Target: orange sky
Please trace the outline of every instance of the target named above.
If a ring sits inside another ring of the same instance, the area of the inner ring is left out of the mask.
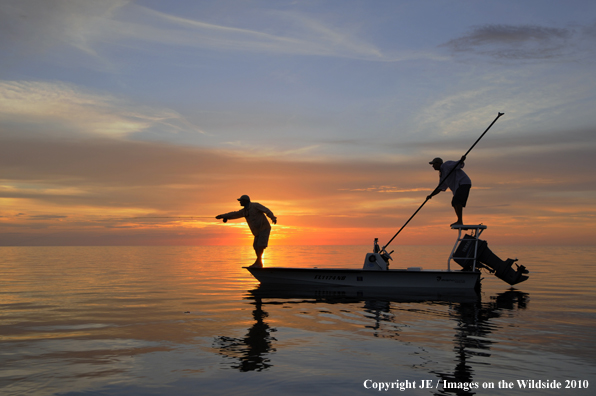
[[[3,167],[1,234],[1,245],[215,245],[250,244],[251,238],[248,227],[238,220],[223,224],[213,218],[218,214],[240,209],[236,198],[245,193],[269,208],[280,218],[271,236],[271,245],[334,244],[371,244],[376,236],[383,245],[400,228],[438,182],[438,174],[427,163],[439,150],[456,158],[455,150],[442,144],[417,151],[415,156],[404,155],[380,160],[313,159],[309,160],[285,159],[273,156],[261,158],[231,150],[180,147],[175,145],[100,138],[78,140],[9,138],[2,141],[0,154]],[[487,240],[503,244],[592,244],[594,240],[594,177],[591,171],[576,166],[593,155],[580,147],[562,148],[554,143],[540,151],[513,149],[492,150],[478,147],[468,157],[465,168],[474,183],[464,217],[466,223],[482,223],[490,226],[484,235]],[[392,244],[450,244],[456,235],[447,225],[456,219],[449,202],[452,194],[448,191],[432,198]],[[486,143],[506,145],[507,141],[487,136]]]

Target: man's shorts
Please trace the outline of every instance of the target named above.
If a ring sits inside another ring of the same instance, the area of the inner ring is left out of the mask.
[[[459,206],[465,207],[468,199],[471,186],[470,184],[467,184],[463,185],[459,185],[452,199],[452,206],[454,207],[457,205],[461,205]]]
[[[254,237],[253,247],[254,249],[261,248],[265,248],[268,246],[268,242],[270,234],[271,229],[264,229],[259,232],[259,234]]]

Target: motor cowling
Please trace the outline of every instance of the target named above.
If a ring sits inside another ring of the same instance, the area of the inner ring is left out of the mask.
[[[509,258],[503,261],[489,249],[486,241],[478,239],[476,255],[476,266],[485,268],[510,285],[514,285],[528,279],[528,272],[524,266],[516,264],[515,270],[512,265],[518,260]],[[454,254],[454,261],[458,263],[465,270],[472,270],[476,245],[476,238],[469,235],[465,235]]]
[[[382,254],[378,253],[367,253],[363,266],[363,270],[388,270],[388,261],[384,258]]]

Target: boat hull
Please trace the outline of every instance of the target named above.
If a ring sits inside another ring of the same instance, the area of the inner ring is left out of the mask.
[[[252,298],[280,300],[308,300],[312,299],[325,300],[332,303],[337,302],[381,301],[404,302],[425,302],[448,303],[454,302],[463,303],[471,303],[479,301],[479,289],[431,289],[427,288],[417,289],[406,288],[402,289],[392,287],[388,288],[380,287],[347,287],[323,285],[297,285],[277,284],[269,285],[259,284],[257,288],[250,291]]]
[[[388,270],[384,271],[352,269],[333,269],[272,267],[260,268],[245,267],[262,285],[314,285],[360,287],[368,288],[372,287],[389,288],[404,290],[410,289],[415,290],[425,289],[440,290],[462,290],[467,289],[472,290],[478,287],[480,282],[480,272],[474,271],[457,271],[423,270],[418,271],[404,270]]]

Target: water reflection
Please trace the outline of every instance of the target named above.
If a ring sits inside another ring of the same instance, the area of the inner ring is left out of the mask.
[[[488,302],[483,303],[479,297],[477,301],[461,303],[454,305],[451,314],[452,319],[457,321],[456,331],[454,339],[454,349],[456,365],[452,373],[438,372],[433,372],[443,383],[454,384],[453,388],[445,387],[435,394],[440,395],[454,394],[459,395],[472,395],[476,393],[473,386],[461,386],[461,384],[479,384],[478,378],[475,381],[473,366],[468,360],[476,356],[491,357],[490,351],[493,341],[488,337],[499,328],[491,323],[493,319],[501,316],[504,310],[510,311],[518,309],[526,309],[530,294],[513,289],[490,297]]]
[[[491,357],[491,346],[496,342],[490,334],[499,330],[493,319],[527,308],[530,294],[513,289],[490,296],[482,302],[482,295],[474,292],[466,294],[427,293],[402,295],[382,290],[365,290],[336,288],[280,289],[260,286],[256,289],[248,291],[245,297],[254,307],[252,314],[254,322],[244,338],[218,337],[214,345],[224,357],[235,360],[229,367],[243,371],[259,371],[272,367],[271,355],[276,352],[275,339],[270,333],[277,331],[267,321],[291,325],[296,314],[309,314],[307,307],[315,307],[318,314],[334,318],[350,316],[355,319],[349,324],[366,329],[373,337],[392,338],[402,341],[405,336],[400,333],[400,322],[409,314],[415,313],[431,317],[435,327],[416,326],[416,332],[429,332],[426,339],[433,339],[432,331],[446,333],[455,330],[452,340],[454,366],[452,370],[428,370],[438,381],[457,384],[479,382],[474,376],[474,365],[470,360],[474,357]],[[455,394],[460,395],[471,395],[476,393],[474,389],[459,386],[455,388],[443,388],[435,391],[437,395]],[[266,308],[272,312],[280,318],[270,318]],[[311,319],[311,326],[316,327],[316,322]],[[282,311],[280,307],[293,309]],[[436,328],[438,319],[440,328]]]
[[[263,304],[260,297],[254,297],[254,302],[255,308],[252,313],[255,322],[244,338],[235,338],[223,336],[217,337],[215,341],[215,347],[219,349],[219,353],[223,356],[239,362],[231,364],[232,368],[237,369],[243,372],[252,371],[260,371],[271,366],[270,361],[267,355],[276,350],[272,346],[272,342],[276,339],[270,335],[270,332],[276,332],[264,320],[269,314],[262,309]]]

